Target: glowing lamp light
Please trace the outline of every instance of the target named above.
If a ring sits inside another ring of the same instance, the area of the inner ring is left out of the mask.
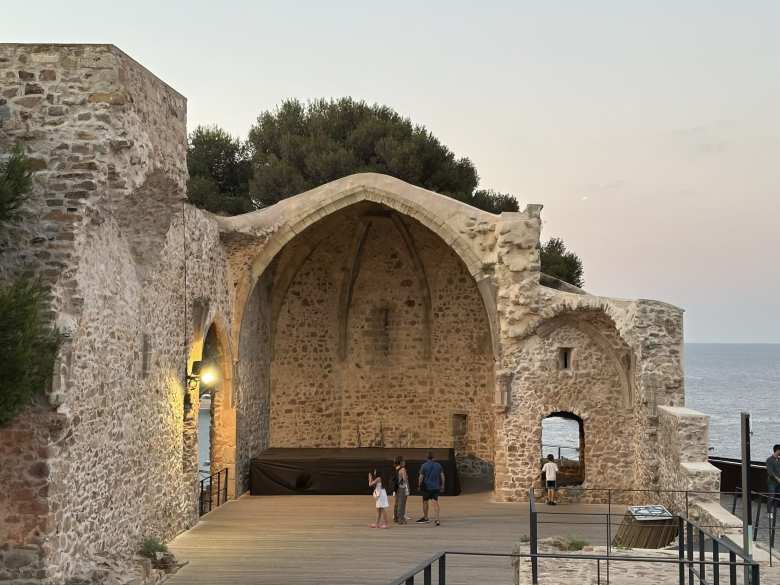
[[[213,392],[212,386],[217,383],[219,378],[217,369],[212,364],[197,360],[192,363],[191,370],[189,374],[185,371],[186,387],[184,395],[184,417],[186,418],[192,407],[192,401],[189,393],[198,392],[199,397],[208,392]]]
[[[202,393],[205,389],[215,384],[218,380],[218,374],[216,368],[212,365],[199,360],[192,363],[191,374],[186,375],[188,386],[192,391],[199,387]]]
[[[208,386],[214,384],[217,380],[216,372],[211,368],[207,368],[201,371],[200,380],[201,384]]]

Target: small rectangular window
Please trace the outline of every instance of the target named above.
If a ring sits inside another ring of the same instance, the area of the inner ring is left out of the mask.
[[[573,348],[567,347],[560,347],[559,350],[559,370],[567,370],[571,369],[572,365],[572,358]]]

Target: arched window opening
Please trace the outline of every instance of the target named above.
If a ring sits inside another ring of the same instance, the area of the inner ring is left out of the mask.
[[[557,480],[559,486],[570,486],[581,485],[584,480],[584,426],[581,418],[571,412],[553,412],[542,420],[541,461],[546,460],[547,456],[552,454],[559,468],[559,474]]]
[[[223,357],[215,326],[211,325],[204,340],[200,369],[199,392],[200,396],[198,416],[198,469],[201,479],[210,475],[216,458],[214,453],[215,441],[214,430],[215,414],[215,405],[218,400],[217,396],[224,382],[225,377],[222,369]],[[219,397],[224,400],[230,397]]]

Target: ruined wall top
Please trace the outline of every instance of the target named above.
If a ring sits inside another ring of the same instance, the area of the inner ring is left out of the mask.
[[[234,217],[215,217],[223,234],[242,234],[259,238],[266,242],[263,258],[255,266],[255,270],[262,271],[274,255],[293,237],[320,219],[350,205],[363,201],[370,201],[384,205],[418,221],[433,231],[452,247],[465,263],[469,272],[479,280],[496,262],[496,244],[499,236],[510,232],[532,246],[538,244],[541,205],[528,205],[523,212],[495,215],[473,207],[450,197],[412,185],[394,177],[376,173],[358,173],[334,181],[287,199],[267,208]]]
[[[23,208],[24,219],[0,234],[0,274],[13,274],[21,271],[38,275],[51,286],[53,312],[78,313],[81,297],[72,278],[81,244],[91,222],[102,222],[113,216],[128,236],[135,234],[139,243],[149,237],[149,220],[162,224],[172,209],[178,209],[186,191],[186,99],[113,45],[0,44],[0,152],[21,145],[33,168],[33,193]]]
[[[129,174],[120,178],[131,188],[140,185],[151,168],[164,170],[183,191],[186,184],[186,99],[114,45],[48,44],[0,44],[0,147],[16,142],[24,143],[29,156],[43,155],[34,163],[38,172],[70,171],[74,155],[92,155],[99,160],[115,159],[115,167],[127,163]],[[112,186],[107,170],[102,183],[108,187],[121,187],[115,180]],[[69,153],[51,162],[44,155],[62,154]],[[36,176],[38,184],[44,176],[40,174]]]

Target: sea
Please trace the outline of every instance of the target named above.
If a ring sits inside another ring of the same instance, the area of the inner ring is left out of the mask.
[[[780,444],[780,344],[685,344],[685,378],[686,406],[710,415],[710,455],[737,458],[741,458],[740,433],[740,412],[750,413],[751,431],[751,460],[765,460],[769,457],[773,444]]]
[[[687,343],[684,348],[685,384],[686,406],[710,416],[709,443],[710,454],[725,457],[740,458],[740,413],[744,411],[751,414],[751,460],[764,460],[770,455],[772,446],[780,443],[780,344],[711,344]],[[564,456],[575,458],[578,441],[578,424],[562,419],[545,419],[543,441],[544,445],[560,445]],[[210,412],[203,410],[199,414],[199,443],[201,469],[208,469]],[[545,447],[545,452],[557,452],[557,448]]]

